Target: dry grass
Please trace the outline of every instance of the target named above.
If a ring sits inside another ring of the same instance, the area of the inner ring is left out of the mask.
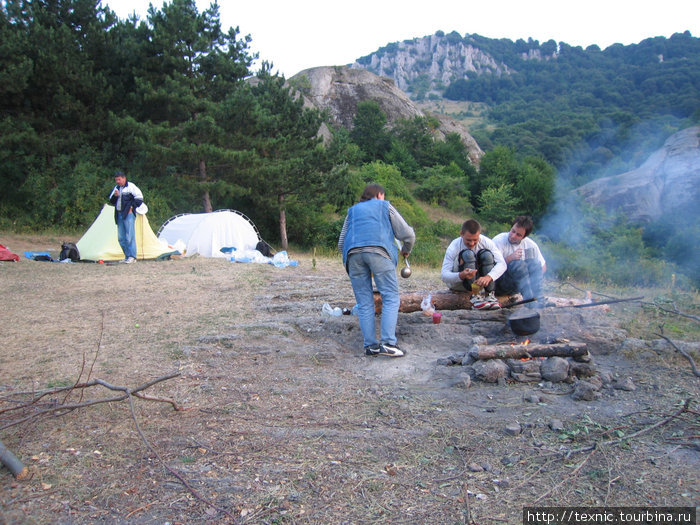
[[[429,523],[520,523],[523,505],[697,505],[699,500],[697,435],[700,424],[696,407],[626,444],[603,444],[646,427],[676,411],[685,399],[698,400],[698,380],[688,374],[687,363],[669,353],[664,361],[646,369],[622,356],[613,356],[619,372],[632,374],[639,389],[597,402],[578,403],[563,395],[551,395],[539,404],[525,403],[522,396],[539,388],[535,385],[473,385],[468,391],[450,385],[458,367],[436,367],[435,360],[446,340],[462,346],[470,340],[469,328],[449,311],[439,327],[424,323],[420,313],[401,315],[400,326],[410,354],[391,362],[362,357],[356,320],[352,317],[324,320],[320,315],[322,303],[350,307],[355,301],[338,258],[317,258],[315,270],[310,256],[292,254],[300,266],[286,269],[203,258],[107,266],[94,264],[0,263],[5,309],[2,315],[3,346],[0,355],[0,410],[8,408],[12,394],[72,384],[94,364],[90,377],[131,387],[177,370],[181,376],[154,386],[149,393],[174,399],[189,409],[176,413],[169,404],[134,399],[134,414],[146,438],[167,465],[179,473],[209,506],[171,474],[140,439],[127,402],[102,404],[0,430],[0,439],[26,463],[33,476],[27,481],[15,481],[6,469],[0,469],[0,523]],[[0,241],[15,251],[56,251],[61,242],[47,237],[4,237]],[[403,291],[441,289],[438,271],[414,266],[414,276],[400,283]],[[511,421],[520,421],[525,429],[519,436],[506,436],[502,428]],[[547,425],[554,416],[564,422],[564,431],[552,432]],[[94,386],[83,395],[91,399],[111,394]],[[0,426],[10,421],[7,413],[0,413]]]

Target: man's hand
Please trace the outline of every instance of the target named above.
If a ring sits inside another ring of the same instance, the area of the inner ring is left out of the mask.
[[[475,269],[465,269],[460,272],[459,273],[458,275],[461,280],[470,279],[474,278],[476,276],[477,270]]]
[[[490,284],[493,280],[490,276],[486,275],[479,278],[474,283],[483,288],[484,288]]]

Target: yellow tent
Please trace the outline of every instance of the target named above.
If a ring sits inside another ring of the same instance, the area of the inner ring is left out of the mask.
[[[117,227],[114,218],[114,207],[106,203],[97,218],[77,243],[81,260],[92,261],[114,261],[124,259],[124,254],[118,242]],[[169,255],[177,252],[164,243],[158,240],[151,228],[146,215],[136,214],[135,229],[137,249],[137,260],[165,258]]]

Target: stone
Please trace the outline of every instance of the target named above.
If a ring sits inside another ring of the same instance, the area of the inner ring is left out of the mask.
[[[457,375],[451,385],[451,386],[466,389],[471,387],[472,380],[469,374],[461,370]]]
[[[700,148],[698,148],[698,137],[700,127],[696,126],[678,132],[669,137],[661,148],[652,153],[639,168],[619,175],[598,178],[580,187],[576,191],[588,203],[626,217],[631,223],[646,223],[656,220],[666,213],[677,214],[678,210],[695,209],[697,196],[700,191]]]
[[[505,362],[499,359],[491,359],[484,361],[478,361],[471,365],[475,373],[476,379],[484,382],[493,383],[497,383],[499,379],[503,379],[509,375],[509,369]]]
[[[484,468],[478,464],[476,463],[470,463],[468,466],[469,471],[472,472],[480,472],[484,471]]]
[[[556,432],[560,432],[564,429],[564,425],[562,421],[559,419],[551,419],[548,425],[551,430]]]
[[[577,401],[592,401],[597,399],[601,396],[596,387],[590,383],[586,381],[579,381],[576,385],[572,394],[572,398]]]
[[[633,382],[631,378],[628,377],[622,380],[617,380],[613,382],[613,388],[617,390],[632,391],[636,390],[636,387]]]
[[[506,425],[504,429],[505,433],[512,436],[518,435],[522,432],[522,428],[520,424],[516,422],[514,422]]]
[[[537,394],[528,394],[522,397],[525,402],[534,403],[539,403],[543,400],[540,398],[542,397]]]
[[[591,363],[571,361],[569,369],[571,374],[577,377],[582,378],[587,378],[596,375],[597,371],[595,366]]]
[[[555,382],[559,382],[564,380],[568,377],[569,367],[569,363],[566,359],[559,357],[549,357],[541,364],[540,371],[542,378],[548,381]]]

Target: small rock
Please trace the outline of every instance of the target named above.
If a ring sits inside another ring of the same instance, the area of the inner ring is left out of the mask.
[[[451,361],[452,360],[448,357],[446,358],[438,358],[436,362],[438,366],[449,366],[453,364]]]
[[[569,367],[569,363],[566,359],[559,357],[549,357],[541,364],[540,371],[542,378],[548,381],[555,382],[563,381],[568,377]]]
[[[461,366],[468,366],[473,364],[476,360],[476,359],[473,354],[468,353],[462,358],[461,362]]]
[[[587,381],[579,381],[576,385],[572,394],[572,398],[577,401],[591,401],[599,398],[600,394],[595,386]]]
[[[520,456],[507,456],[501,459],[501,463],[506,466],[512,465],[520,461]]]
[[[540,403],[541,401],[541,397],[537,394],[528,394],[522,397],[525,402],[534,403]]]
[[[478,464],[476,463],[470,463],[468,466],[469,471],[474,472],[480,472],[484,471],[484,468]]]
[[[505,429],[504,429],[506,434],[511,435],[513,436],[518,435],[522,432],[522,428],[520,424],[516,422],[512,423],[510,423],[506,425]]]
[[[471,365],[475,372],[476,378],[482,381],[490,383],[497,383],[499,378],[505,378],[509,372],[508,366],[501,359],[491,359],[486,361],[481,360]]]
[[[616,381],[613,383],[613,387],[618,390],[629,391],[633,391],[637,389],[633,382],[631,378],[627,377],[626,379],[620,381]]]
[[[472,381],[471,376],[466,372],[460,372],[455,378],[451,385],[451,386],[466,389],[471,387]]]
[[[564,429],[564,425],[562,421],[558,419],[551,419],[548,425],[551,430],[557,432],[561,431]]]

